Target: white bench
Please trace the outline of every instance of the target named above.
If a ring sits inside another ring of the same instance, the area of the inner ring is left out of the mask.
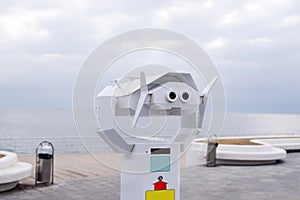
[[[274,163],[285,158],[287,153],[286,150],[291,151],[300,150],[300,138],[296,137],[292,138],[283,137],[273,138],[274,137],[267,139],[263,138],[259,139],[254,139],[250,141],[259,145],[245,145],[223,144],[219,144],[216,156],[218,165],[219,164],[244,165],[271,164]],[[205,158],[207,150],[207,144],[205,143],[205,139],[199,139],[195,140],[186,154],[186,166],[204,165],[206,162]],[[238,138],[230,138],[233,139],[240,139]]]
[[[27,163],[22,162],[18,162],[17,155],[14,153],[9,152],[5,151],[0,151],[0,155],[4,156],[0,158],[0,192],[12,189],[18,184],[20,180],[24,179],[31,176],[32,174],[32,165]]]

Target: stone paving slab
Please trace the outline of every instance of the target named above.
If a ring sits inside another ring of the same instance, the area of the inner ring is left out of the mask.
[[[300,200],[300,153],[290,153],[284,161],[275,165],[255,166],[220,166],[213,168],[209,168],[202,166],[187,168],[181,170],[181,199],[186,200],[240,200]],[[12,191],[0,193],[0,200],[36,199],[49,200],[72,199],[76,200],[80,199],[101,200],[119,200],[120,175],[116,172],[115,173],[104,174],[93,177],[84,177],[65,180],[58,180],[55,185],[44,187],[40,187],[36,188],[28,186],[24,188],[20,187]]]

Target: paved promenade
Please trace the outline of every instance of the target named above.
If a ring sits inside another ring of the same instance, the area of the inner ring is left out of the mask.
[[[284,161],[276,165],[258,166],[220,166],[213,168],[207,168],[202,166],[187,168],[181,170],[181,199],[184,200],[272,200],[300,200],[300,153],[290,153]],[[72,155],[58,155],[56,159],[56,178],[55,185],[35,188],[29,185],[33,183],[33,179],[28,179],[16,189],[8,192],[0,193],[0,200],[38,199],[47,200],[73,199],[118,200],[119,196],[120,177],[118,172],[106,168],[95,161],[88,155],[70,154]],[[22,157],[19,159],[29,162],[33,162],[33,157]],[[82,169],[85,162],[89,167]],[[78,159],[86,160],[78,163]]]

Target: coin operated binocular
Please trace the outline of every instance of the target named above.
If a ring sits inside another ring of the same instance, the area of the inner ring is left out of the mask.
[[[207,102],[209,92],[216,82],[218,78],[213,78],[205,88],[199,91],[190,73],[172,72],[167,72],[160,74],[146,76],[144,72],[140,70],[140,76],[134,80],[130,79],[127,81],[119,81],[113,86],[108,86],[103,89],[96,98],[96,109],[99,128],[97,132],[114,151],[122,154],[121,187],[121,200],[156,200],[160,199],[169,200],[180,200],[180,164],[179,159],[181,154],[200,132]]]

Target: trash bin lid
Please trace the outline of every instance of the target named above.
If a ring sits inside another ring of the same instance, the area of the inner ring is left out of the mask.
[[[54,156],[52,154],[44,153],[39,153],[38,156],[40,159],[47,159],[47,160],[52,158]]]

